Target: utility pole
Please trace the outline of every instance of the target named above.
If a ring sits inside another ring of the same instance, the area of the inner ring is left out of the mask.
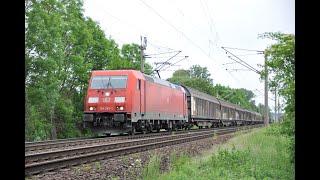
[[[274,121],[277,122],[277,87],[275,87],[275,114]]]
[[[268,78],[267,63],[266,64],[267,60],[267,56],[266,53],[264,53],[265,63],[264,62],[265,66],[265,125],[268,126],[269,124],[269,120],[268,105]]]
[[[145,37],[140,36],[141,40],[141,44],[140,48],[141,52],[140,50],[141,54],[141,71],[143,74],[144,70],[144,50],[146,49],[147,43],[147,38]]]
[[[278,100],[277,111],[280,116],[280,106],[279,99],[280,99],[278,95]],[[280,118],[278,118],[279,123],[280,122]]]
[[[230,57],[229,55],[229,58],[241,65],[256,73],[261,75],[261,72],[254,68],[244,61],[237,56],[232,53],[226,49],[233,49],[249,51],[254,51],[260,54],[264,54],[265,74],[265,90],[264,94],[265,100],[265,110],[264,123],[267,127],[269,124],[269,120],[268,97],[268,78],[267,63],[267,56],[265,52],[266,51],[252,50],[245,49],[226,47],[220,47],[223,49],[228,53],[232,55],[233,57],[237,58],[237,60]]]

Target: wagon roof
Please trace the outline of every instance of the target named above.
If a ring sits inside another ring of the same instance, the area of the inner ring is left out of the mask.
[[[192,88],[184,86],[190,93],[191,95],[192,96],[207,100],[213,102],[220,104],[218,99],[215,97],[202,92]]]
[[[225,106],[231,108],[236,108],[237,105],[231,103],[220,99],[219,100],[222,106]]]

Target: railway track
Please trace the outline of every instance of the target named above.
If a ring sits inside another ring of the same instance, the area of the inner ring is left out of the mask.
[[[25,175],[31,175],[53,170],[66,167],[100,160],[128,154],[135,153],[148,150],[162,147],[196,140],[211,137],[215,134],[222,134],[231,133],[240,130],[257,127],[260,127],[261,125],[256,126],[242,127],[237,127],[218,129],[203,129],[200,131],[191,131],[184,133],[180,133],[170,134],[167,132],[160,135],[156,135],[152,136],[142,135],[139,139],[139,137],[134,138],[135,136],[126,139],[122,139],[122,141],[112,142],[103,141],[103,142],[99,144],[84,146],[86,147],[81,146],[68,149],[63,149],[45,152],[29,154],[25,156]],[[78,141],[87,141],[84,138],[83,139]],[[92,141],[94,139],[87,139],[88,141]],[[68,141],[59,142],[59,143],[68,142]],[[70,140],[73,141],[77,141],[79,140]]]
[[[122,136],[110,137],[88,138],[73,138],[69,139],[53,140],[34,142],[26,142],[25,145],[25,153],[28,154],[34,153],[36,151],[43,151],[55,149],[66,148],[70,147],[71,148],[77,146],[84,146],[101,143],[106,143],[115,141],[119,141],[133,139],[139,139],[148,137],[152,137],[168,135],[173,134],[171,133],[177,134],[181,134],[190,132],[195,131],[205,131],[209,129],[194,129],[196,130],[182,131],[163,132],[157,133],[143,134],[139,134],[132,136]]]

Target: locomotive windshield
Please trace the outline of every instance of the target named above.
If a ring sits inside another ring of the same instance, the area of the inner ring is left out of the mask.
[[[99,89],[120,88],[126,88],[127,80],[127,76],[94,76],[92,79],[91,84],[91,88],[94,89]]]

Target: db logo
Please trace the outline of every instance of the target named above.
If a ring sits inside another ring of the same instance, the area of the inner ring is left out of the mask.
[[[103,97],[103,102],[110,102],[110,98],[108,97],[104,98]]]

